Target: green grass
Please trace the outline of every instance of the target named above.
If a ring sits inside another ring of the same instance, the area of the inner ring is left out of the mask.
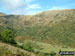
[[[34,51],[38,52],[42,53],[40,52],[45,53],[49,53],[53,51],[58,54],[61,48],[61,51],[75,51],[75,48],[68,47],[64,46],[65,47],[56,45],[54,46],[50,44],[40,42],[29,40],[23,40],[27,42],[28,41],[29,42],[30,41],[34,42],[32,44],[34,48]],[[22,46],[23,43],[17,42],[19,46]]]
[[[42,47],[44,49],[42,50],[38,50],[41,52],[46,53],[50,53],[52,51],[56,52],[57,54],[61,48],[61,51],[75,51],[75,48],[69,48],[71,47],[63,48],[61,47],[63,46],[57,46],[55,47],[49,44],[38,42],[38,45]]]

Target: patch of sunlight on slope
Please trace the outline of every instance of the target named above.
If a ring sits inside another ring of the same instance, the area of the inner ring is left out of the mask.
[[[38,42],[37,44],[43,48],[42,50],[39,50],[40,52],[49,53],[52,51],[56,52],[57,54],[61,48],[62,51],[75,51],[75,48],[62,48],[61,46],[59,47],[55,47],[49,44]]]

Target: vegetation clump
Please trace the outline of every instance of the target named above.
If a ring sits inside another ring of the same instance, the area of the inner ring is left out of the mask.
[[[7,30],[9,29],[5,30],[1,33],[1,38],[0,36],[1,41],[8,43],[14,44],[15,42],[14,38],[15,38],[14,32],[11,30]]]
[[[33,42],[31,41],[25,41],[22,46],[23,48],[23,49],[33,52],[34,50]]]

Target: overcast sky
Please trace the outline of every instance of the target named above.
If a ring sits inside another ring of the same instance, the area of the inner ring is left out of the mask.
[[[38,13],[43,11],[50,10],[55,10],[68,9],[74,9],[75,7],[75,0],[0,0],[0,12],[3,12],[7,14],[17,14],[18,15],[19,14],[30,15]]]

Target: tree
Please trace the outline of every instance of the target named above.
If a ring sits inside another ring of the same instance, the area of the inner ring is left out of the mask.
[[[5,30],[1,33],[1,39],[3,42],[10,43],[15,43],[14,38],[15,38],[14,33],[12,30],[7,30],[9,29]]]

